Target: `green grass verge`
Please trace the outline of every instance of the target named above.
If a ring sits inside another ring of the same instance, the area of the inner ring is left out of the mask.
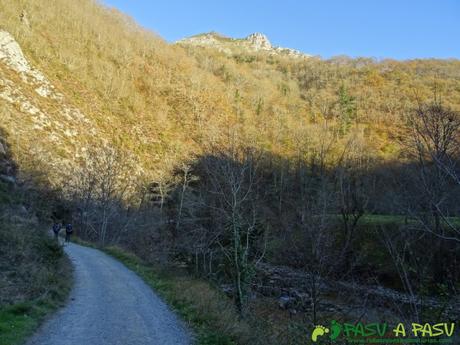
[[[6,307],[0,310],[0,345],[9,345],[22,344],[26,338],[32,334],[38,327],[45,317],[57,309],[59,305],[49,300],[37,300],[33,301],[20,303]]]
[[[214,289],[206,282],[186,276],[162,272],[143,262],[140,258],[117,247],[107,247],[102,250],[122,262],[126,266],[136,273],[150,286],[191,326],[195,333],[196,343],[202,345],[229,345],[237,343],[236,338],[241,331],[241,326],[233,307],[229,302],[227,297]]]
[[[417,220],[412,218],[401,215],[379,214],[364,214],[360,219],[358,225],[372,225],[376,226],[381,225],[389,225],[393,224],[397,225],[401,225],[406,223],[411,224],[417,224]],[[456,226],[460,226],[460,217],[447,217],[447,219],[452,225]],[[341,220],[341,215],[336,216],[339,221]]]
[[[54,288],[50,290],[50,293],[34,300],[19,303],[10,305],[0,307],[0,345],[16,345],[23,344],[29,336],[35,332],[45,319],[63,305],[67,298],[71,288],[71,279],[69,279],[71,271],[61,277],[58,282],[53,282],[56,284]]]

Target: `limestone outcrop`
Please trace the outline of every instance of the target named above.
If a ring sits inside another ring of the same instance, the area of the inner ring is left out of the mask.
[[[215,32],[206,33],[197,35],[177,41],[176,44],[187,46],[210,47],[229,55],[247,52],[253,53],[258,52],[266,53],[272,55],[285,56],[293,58],[308,58],[312,56],[293,49],[273,46],[266,35],[257,32],[251,34],[246,37],[241,39],[228,37]]]

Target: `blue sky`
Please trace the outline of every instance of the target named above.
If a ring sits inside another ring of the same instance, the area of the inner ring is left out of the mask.
[[[141,25],[155,32],[170,42],[199,33],[214,31],[233,37],[244,37],[253,32],[261,32],[266,34],[273,44],[294,49],[328,58],[332,56],[341,55],[404,59],[433,57],[440,58],[460,58],[460,0],[329,0],[305,1],[283,0],[278,1],[246,0],[216,1],[206,0],[175,0],[159,1],[137,0],[99,0],[108,6],[114,7],[131,16]]]

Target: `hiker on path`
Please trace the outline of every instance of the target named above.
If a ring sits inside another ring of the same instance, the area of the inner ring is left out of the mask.
[[[66,232],[65,243],[66,241],[66,243],[70,241],[71,234],[73,233],[73,229],[72,224],[68,223],[65,228]]]
[[[58,223],[54,223],[52,228],[56,241],[58,241],[59,236],[59,232],[60,232],[62,225]]]

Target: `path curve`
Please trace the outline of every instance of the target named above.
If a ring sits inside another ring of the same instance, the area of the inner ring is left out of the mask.
[[[27,345],[164,345],[179,345],[191,343],[189,334],[185,326],[159,297],[133,272],[116,260],[98,250],[74,244],[68,244],[64,249],[74,265],[75,272],[74,276],[75,285],[70,295],[69,303],[44,324],[32,338],[28,341]]]

